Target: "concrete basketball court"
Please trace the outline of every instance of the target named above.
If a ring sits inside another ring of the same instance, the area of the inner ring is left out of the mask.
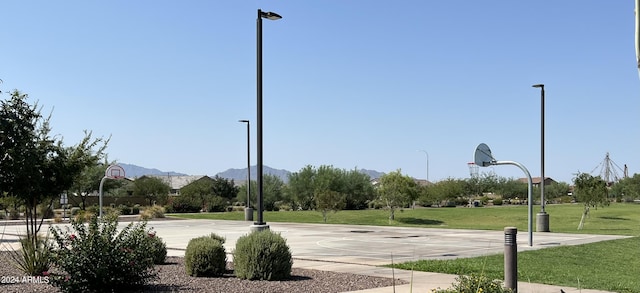
[[[451,259],[463,257],[471,257],[504,252],[504,231],[394,227],[322,224],[306,224],[267,222],[271,230],[281,234],[286,240],[292,252],[295,267],[364,274],[385,277],[393,277],[411,280],[410,272],[377,267],[381,265],[421,259]],[[226,251],[232,254],[237,238],[250,233],[253,222],[245,221],[199,220],[155,220],[148,222],[148,227],[153,229],[166,242],[169,256],[182,256],[190,239],[215,233],[226,238]],[[518,251],[523,251],[563,245],[574,245],[623,238],[625,236],[533,232],[533,246],[528,246],[528,231],[518,231],[517,239]],[[413,272],[413,283],[411,289],[405,285],[396,287],[394,292],[423,292],[440,287],[445,289],[453,282],[456,276],[436,273]],[[593,293],[602,291],[570,288],[519,282],[519,292],[560,292],[560,288],[567,292]],[[17,235],[25,230],[23,225],[5,225],[2,229],[2,249],[17,246]],[[393,292],[386,288],[378,288],[358,292]],[[120,226],[124,227],[132,219],[121,219]],[[41,231],[47,231],[48,225],[44,224]]]

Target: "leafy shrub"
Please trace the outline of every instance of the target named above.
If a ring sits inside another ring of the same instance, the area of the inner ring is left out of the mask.
[[[63,231],[61,227],[51,227],[50,231],[53,236],[54,242],[51,246],[53,264],[57,269],[49,274],[51,283],[59,288],[64,292],[119,292],[139,287],[149,282],[155,275],[150,247],[152,243],[146,229],[146,223],[131,223],[118,233],[117,228],[117,216],[110,214],[99,221],[95,215],[90,218],[88,225],[72,220],[71,227]]]
[[[149,237],[147,241],[148,248],[153,259],[153,264],[164,264],[166,259],[167,254],[167,250],[166,243],[159,237],[158,237],[154,231],[148,231],[147,235]]]
[[[226,242],[226,238],[225,238],[214,233],[212,233],[208,236],[211,238],[217,241],[218,241],[222,244],[224,244]]]
[[[188,275],[196,277],[205,276],[219,276],[225,273],[226,267],[226,254],[222,242],[210,236],[204,236],[192,239],[188,243],[185,253],[185,268]]]
[[[171,197],[168,204],[170,206],[169,210],[173,213],[192,213],[201,211],[201,206],[199,202],[194,198],[180,195],[182,196]]]
[[[503,199],[501,198],[496,198],[494,199],[493,200],[493,205],[502,205],[503,203]]]
[[[128,206],[124,205],[119,205],[118,208],[120,212],[121,215],[131,215],[132,213],[132,208]]]
[[[228,201],[228,200],[222,197],[218,196],[215,196],[211,197],[208,203],[207,210],[205,211],[210,212],[222,212],[227,211]]]
[[[467,276],[461,275],[456,278],[456,283],[452,283],[452,288],[446,289],[439,289],[433,292],[436,293],[476,293],[480,292],[485,293],[512,293],[513,290],[502,287],[502,282],[498,280],[491,280],[485,276],[481,276],[475,275]]]
[[[282,236],[269,230],[256,231],[241,237],[237,240],[233,259],[236,278],[255,280],[281,280],[289,278],[291,274],[292,262],[292,254],[286,242]]]
[[[11,257],[17,267],[23,272],[28,275],[35,276],[44,276],[49,269],[51,260],[51,255],[47,245],[47,239],[39,237],[32,237],[21,238],[20,241],[21,247],[20,251],[14,251],[11,253]]]

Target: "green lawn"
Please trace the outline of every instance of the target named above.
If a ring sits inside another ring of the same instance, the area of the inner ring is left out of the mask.
[[[389,221],[389,212],[385,210],[340,211],[335,213],[329,213],[327,223],[336,224],[391,226],[404,226],[438,228],[501,230],[507,226],[515,226],[520,231],[527,231],[527,206],[523,205],[507,206],[472,208],[429,208],[407,209],[395,212],[395,221]],[[640,204],[613,204],[607,207],[596,209],[592,208],[590,216],[586,221],[583,230],[578,231],[577,227],[581,217],[583,206],[578,204],[565,204],[561,205],[549,205],[545,208],[550,217],[550,230],[554,232],[640,236]],[[322,213],[315,211],[281,211],[279,212],[264,212],[263,217],[265,222],[323,223]],[[195,219],[244,220],[244,211],[237,212],[182,214],[170,214],[170,216]],[[534,206],[533,223],[535,227],[535,214],[540,210],[539,206]],[[258,218],[254,213],[254,220]]]
[[[550,216],[550,228],[552,232],[622,235],[637,237],[573,246],[562,246],[518,253],[518,279],[524,281],[574,287],[584,289],[597,289],[618,292],[640,293],[640,236],[640,208],[640,204],[613,204],[603,208],[593,209],[582,230],[577,230],[583,207],[579,204],[565,204],[561,205],[547,205],[546,210]],[[507,226],[515,226],[520,231],[527,231],[527,206],[501,206],[497,207],[467,208],[430,208],[408,209],[396,212],[394,221],[388,221],[389,212],[384,210],[342,211],[328,214],[327,224],[338,224],[469,229],[502,230]],[[399,268],[455,274],[483,274],[498,279],[503,279],[503,254],[482,257],[451,260],[426,260],[397,264]],[[282,211],[280,212],[264,212],[263,217],[265,222],[323,223],[322,213],[314,211]],[[229,212],[225,213],[169,214],[176,217],[198,219],[244,220],[244,212]],[[540,210],[539,206],[535,206],[533,218],[535,226],[535,214]],[[258,217],[254,213],[254,221]]]
[[[583,289],[596,289],[617,292],[623,292],[636,293],[640,292],[640,236],[618,240],[606,241],[574,246],[560,246],[539,250],[527,251],[518,253],[518,280],[531,282],[573,287]],[[449,260],[423,260],[398,264],[394,267],[403,269],[454,274],[469,274],[473,273],[488,276],[495,279],[503,279],[504,257],[502,253],[483,257]]]

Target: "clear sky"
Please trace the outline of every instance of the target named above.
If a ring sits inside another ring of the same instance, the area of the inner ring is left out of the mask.
[[[8,0],[1,3],[2,23],[0,30],[0,73],[2,98],[8,98],[7,90],[19,89],[52,113],[53,132],[63,137],[66,145],[74,145],[88,129],[96,136],[112,137],[107,151],[109,160],[195,175],[212,175],[230,168],[246,168],[246,127],[238,119],[251,119],[252,165],[256,163],[256,9],[278,12],[284,19],[263,21],[264,127],[264,165],[296,172],[306,165],[331,165],[343,169],[363,168],[386,172],[401,169],[404,174],[425,179],[428,152],[430,181],[468,177],[474,150],[479,143],[489,144],[497,160],[517,161],[526,166],[534,177],[540,175],[540,90],[531,85],[544,82],[546,91],[546,154],[545,175],[569,183],[576,171],[591,172],[602,162],[607,151],[618,166],[628,165],[630,174],[640,173],[640,85],[634,47],[634,0],[434,1],[323,0],[319,1],[169,1],[161,0],[115,1],[34,1]],[[516,166],[498,166],[480,171],[492,171],[503,177],[525,177]]]

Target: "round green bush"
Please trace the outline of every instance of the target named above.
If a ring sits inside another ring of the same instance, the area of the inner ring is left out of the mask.
[[[185,269],[187,274],[194,277],[207,276],[218,276],[223,275],[226,269],[226,255],[223,243],[209,236],[203,236],[197,238],[191,239],[188,244],[185,253]]]
[[[148,232],[148,237],[147,241],[149,246],[149,251],[153,259],[153,264],[164,264],[166,259],[167,253],[167,248],[165,242],[160,237],[156,236],[155,232]]]
[[[291,252],[285,240],[281,235],[270,230],[264,230],[251,233],[240,237],[237,241],[233,259],[236,278],[255,280],[281,280],[288,279],[291,275],[291,270],[293,262]]]
[[[217,241],[218,241],[222,244],[223,244],[227,241],[226,240],[224,237],[220,236],[215,233],[212,233],[208,236],[211,238]]]

